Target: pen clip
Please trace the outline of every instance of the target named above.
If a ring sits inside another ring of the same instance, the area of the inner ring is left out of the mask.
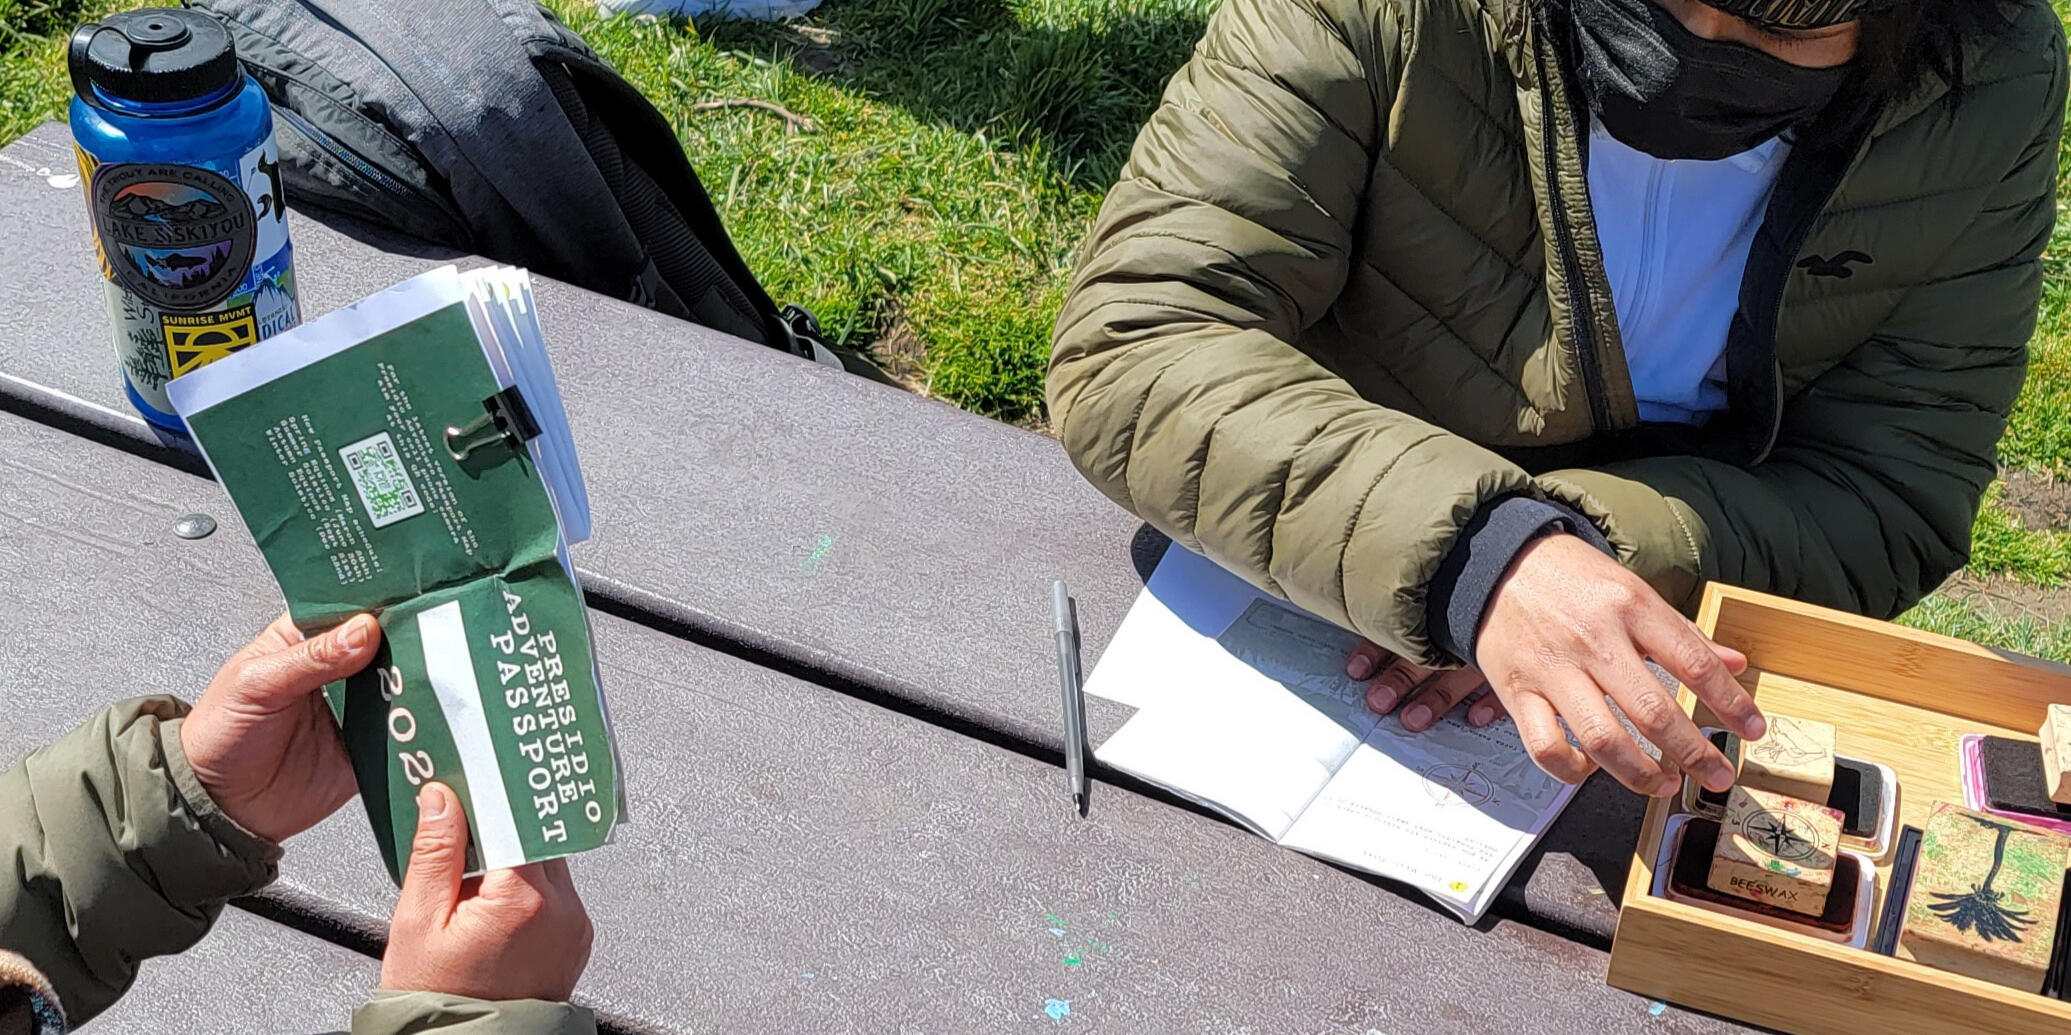
[[[1083,688],[1083,648],[1082,633],[1076,597],[1068,598],[1069,628],[1073,657],[1074,671],[1077,683]]]

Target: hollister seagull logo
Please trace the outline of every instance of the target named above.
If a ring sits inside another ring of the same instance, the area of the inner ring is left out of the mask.
[[[1815,254],[1808,256],[1797,263],[1797,268],[1805,270],[1812,276],[1846,279],[1854,275],[1850,263],[1874,264],[1874,257],[1859,251],[1851,250],[1840,253],[1830,259]]]

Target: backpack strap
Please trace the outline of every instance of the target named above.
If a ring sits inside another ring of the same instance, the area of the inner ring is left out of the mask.
[[[657,261],[692,264],[689,282],[701,286],[710,282],[732,307],[761,323],[761,333],[741,335],[822,363],[843,366],[812,313],[792,304],[779,308],[740,255],[702,181],[677,140],[673,126],[646,97],[548,9],[531,0],[488,0],[516,30],[521,43],[538,59],[566,73],[575,95],[572,99],[550,71],[544,74],[574,121],[577,108],[604,126],[591,148],[594,155],[601,149],[627,158],[629,186],[636,197],[644,194],[650,182],[693,235],[695,248],[676,248],[668,241],[643,241]]]
[[[673,287],[695,320],[735,335],[792,351],[776,306],[737,251],[717,211],[664,118],[637,91],[589,52],[556,45],[538,49],[546,80],[610,188],[663,287]]]
[[[438,207],[412,195],[443,193],[457,230],[444,235],[473,250],[826,364],[887,380],[864,356],[831,344],[804,309],[777,306],[743,260],[667,119],[575,33],[534,0],[188,0],[266,42],[268,86],[283,114],[283,146],[301,146],[314,181],[305,197],[323,205],[329,196],[418,229],[447,226]],[[405,176],[404,190],[377,191],[363,182],[385,171],[422,174],[422,186]],[[354,147],[373,160],[355,162]]]
[[[578,283],[618,283],[622,297],[637,298],[644,287],[662,310],[688,317],[690,309],[634,258],[643,253],[618,210],[610,188],[508,19],[512,5],[504,0],[445,0],[405,3],[388,0],[325,0],[322,13],[390,67],[429,118],[409,123],[420,130],[410,142],[445,174],[460,209],[470,213],[508,213],[508,218],[471,218],[484,253],[559,257],[541,265],[542,273]],[[537,7],[528,3],[522,13],[532,21],[540,20]],[[526,219],[524,213],[556,212],[554,219]],[[618,268],[596,269],[597,262],[618,263]]]

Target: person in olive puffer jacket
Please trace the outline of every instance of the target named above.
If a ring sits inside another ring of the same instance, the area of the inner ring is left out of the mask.
[[[1654,659],[1746,737],[1761,736],[1766,722],[1734,679],[1746,659],[1703,638],[1689,621],[1704,582],[1718,580],[1883,618],[1908,608],[1967,561],[1970,531],[2025,370],[2053,221],[2067,73],[2062,25],[2044,0],[1226,0],[1141,134],[1083,249],[1056,331],[1047,393],[1052,424],[1080,470],[1103,491],[1190,550],[1372,641],[1347,663],[1375,708],[1420,731],[1464,701],[1475,725],[1508,714],[1540,766],[1572,782],[1601,765],[1638,793],[1671,794],[1685,772],[1718,790],[1733,773],[1642,663]],[[1661,751],[1658,760],[1624,730],[1611,702]]]
[[[365,667],[379,643],[374,619],[363,615],[306,641],[284,617],[226,663],[192,709],[170,696],[120,702],[0,775],[0,861],[12,879],[0,880],[0,1035],[59,1035],[90,1020],[121,997],[147,958],[180,952],[203,938],[229,899],[255,892],[274,879],[283,841],[319,822],[355,795],[354,777],[320,689]],[[420,824],[389,934],[378,992],[351,1018],[353,1035],[411,1032],[588,1035],[596,1030],[590,1011],[566,1002],[589,956],[592,930],[564,863],[558,861],[486,874],[472,887],[463,884],[468,825],[451,790],[430,782],[420,790]]]

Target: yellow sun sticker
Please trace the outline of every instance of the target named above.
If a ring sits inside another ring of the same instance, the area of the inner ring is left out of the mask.
[[[216,312],[189,314],[163,314],[161,321],[172,376],[177,377],[206,364],[226,357],[257,341],[254,306],[247,304]]]

